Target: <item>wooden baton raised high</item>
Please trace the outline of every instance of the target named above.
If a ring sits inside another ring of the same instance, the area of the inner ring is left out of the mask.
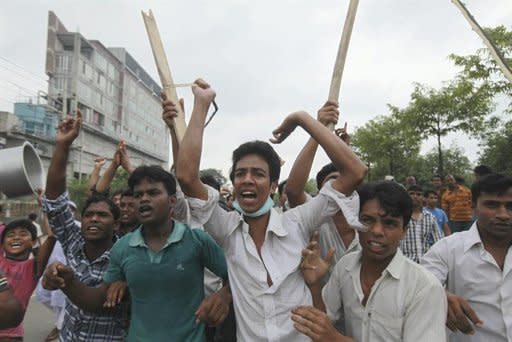
[[[351,35],[357,9],[358,4],[359,0],[351,0],[349,6],[345,21],[341,39],[339,44],[338,51],[333,71],[329,94],[328,99],[329,101],[338,102],[342,77],[346,58]],[[329,125],[330,130],[334,130],[334,125],[333,124]]]
[[[164,93],[167,99],[171,101],[177,105],[178,115],[175,120],[175,131],[178,142],[181,142],[186,130],[186,124],[183,111],[182,111],[177,94],[170,70],[157,25],[151,10],[147,14],[141,11],[150,43],[157,68],[162,85]]]

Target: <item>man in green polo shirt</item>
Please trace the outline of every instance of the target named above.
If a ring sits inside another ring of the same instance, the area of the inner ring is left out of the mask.
[[[227,268],[223,252],[208,234],[198,229],[191,229],[187,226],[172,219],[173,209],[176,202],[176,182],[172,175],[158,166],[141,166],[131,174],[128,183],[134,194],[135,208],[141,227],[120,239],[112,248],[108,270],[104,275],[104,281],[99,287],[91,288],[80,283],[64,267],[49,271],[53,273],[51,281],[56,282],[66,289],[66,293],[72,302],[84,310],[95,311],[105,310],[103,307],[111,284],[119,281],[126,282],[131,298],[131,318],[128,341],[204,341],[204,325],[201,321],[211,324],[219,323],[227,316],[226,308],[230,299],[227,288],[204,300],[203,278],[205,266],[223,279],[227,279]]]

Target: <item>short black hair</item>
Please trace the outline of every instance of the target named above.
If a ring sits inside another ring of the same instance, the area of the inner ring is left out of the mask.
[[[106,203],[109,207],[110,211],[113,216],[115,221],[119,220],[120,214],[120,210],[118,206],[109,198],[106,196],[98,194],[93,194],[92,196],[88,198],[84,204],[81,214],[83,216],[85,212],[90,205],[94,203],[98,203],[102,202]]]
[[[368,200],[376,199],[379,201],[380,205],[385,211],[385,213],[395,217],[403,217],[403,228],[405,228],[409,222],[412,214],[413,205],[411,197],[403,187],[395,182],[387,181],[379,181],[375,182],[363,183],[357,191],[360,199],[360,209]]]
[[[113,199],[115,196],[120,195],[122,194],[123,190],[124,189],[121,189],[114,191],[110,196],[111,199]],[[103,193],[99,193],[97,194],[104,195]],[[108,190],[107,192],[104,193],[107,194],[108,194]]]
[[[270,182],[276,182],[279,180],[281,168],[281,159],[277,153],[269,143],[262,141],[256,140],[254,141],[246,142],[233,151],[232,160],[232,167],[230,171],[230,180],[233,182],[237,162],[241,160],[245,156],[253,154],[257,155],[264,159],[267,162],[269,169]]]
[[[512,177],[496,173],[490,173],[492,174],[485,175],[472,185],[471,189],[472,199],[473,205],[476,205],[478,198],[482,193],[493,194],[501,195],[508,191],[512,186]]]
[[[435,190],[429,189],[425,191],[423,195],[426,199],[430,194],[433,194],[438,197],[439,197],[438,193]]]
[[[121,198],[126,197],[133,197],[133,191],[129,188],[124,189],[121,193]]]
[[[0,243],[4,243],[4,239],[8,232],[17,228],[22,228],[27,230],[30,232],[32,241],[35,241],[37,237],[37,233],[35,225],[28,219],[17,219],[19,220],[14,220],[7,224],[5,227],[0,239]]]
[[[316,179],[317,189],[320,190],[323,183],[325,179],[329,174],[334,172],[338,172],[338,169],[334,166],[333,162],[323,166],[318,173],[317,172]]]
[[[138,167],[133,171],[128,180],[128,184],[130,189],[134,192],[134,187],[139,184],[142,180],[146,179],[153,183],[162,182],[169,196],[170,195],[176,195],[176,181],[173,175],[169,172],[163,169],[161,166],[155,165],[148,166],[144,165]]]
[[[200,175],[200,179],[202,183],[211,187],[217,190],[218,191],[220,191],[221,184],[218,181],[213,175],[210,174]]]
[[[436,178],[440,178],[443,179],[443,177],[439,174],[434,174],[432,177],[432,179]]]
[[[489,167],[485,165],[477,165],[473,170],[474,173],[480,176],[482,176],[493,173],[492,169]]]
[[[454,176],[454,178],[457,184],[462,185],[466,184],[465,183],[465,179],[461,176]]]
[[[283,194],[283,191],[286,184],[288,180],[287,179],[278,184],[278,192],[280,195]]]
[[[423,192],[423,190],[421,186],[416,184],[411,185],[408,189],[407,187],[407,191]]]

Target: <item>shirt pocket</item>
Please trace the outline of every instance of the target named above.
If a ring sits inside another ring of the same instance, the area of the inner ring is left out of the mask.
[[[370,341],[385,341],[389,342],[396,341],[402,341],[403,339],[402,333],[403,329],[403,317],[394,317],[388,314],[382,314],[376,311],[372,311],[371,316],[371,320]]]

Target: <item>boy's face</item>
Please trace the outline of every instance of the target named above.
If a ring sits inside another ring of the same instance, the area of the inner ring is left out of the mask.
[[[485,235],[495,240],[501,241],[512,240],[512,188],[500,196],[496,194],[488,193],[481,193],[477,200],[475,211],[478,227],[481,232],[481,235]]]
[[[111,239],[113,234],[114,229],[117,224],[107,202],[96,202],[90,204],[88,208],[83,212],[81,230],[85,240],[92,241]]]
[[[138,219],[139,223],[149,227],[159,224],[167,220],[171,217],[176,201],[176,197],[173,195],[169,195],[163,183],[161,182],[152,182],[145,178],[134,186],[133,193],[135,213]]]
[[[4,240],[2,246],[7,256],[11,257],[10,258],[23,260],[27,258],[32,249],[34,240],[33,242],[30,231],[25,228],[15,228],[5,233]]]
[[[430,193],[427,198],[427,206],[433,208],[437,206],[438,204],[438,196],[434,194]]]
[[[364,232],[360,230],[359,234],[359,238],[362,249],[363,258],[368,258],[375,261],[388,262],[392,259],[396,252],[401,240],[404,238],[406,231],[402,217],[396,217],[386,214],[385,210],[381,207],[379,200],[375,198],[364,203],[360,211],[360,221],[368,230]]]
[[[412,200],[414,206],[417,207],[422,207],[423,205],[423,194],[421,191],[411,190],[412,191],[408,191],[408,193]]]
[[[235,199],[239,202],[241,208],[245,211],[250,213],[256,211],[262,207],[269,197],[275,190],[277,186],[277,182],[270,182],[270,176],[268,163],[261,156],[254,154],[250,154],[243,157],[236,163],[235,167],[233,183]]]
[[[135,209],[134,204],[134,198],[131,196],[122,196],[120,202],[120,223],[126,225],[133,225],[137,223],[137,218]]]
[[[437,189],[441,187],[442,187],[442,181],[441,177],[434,177],[432,180],[432,185],[435,186],[433,187]]]

